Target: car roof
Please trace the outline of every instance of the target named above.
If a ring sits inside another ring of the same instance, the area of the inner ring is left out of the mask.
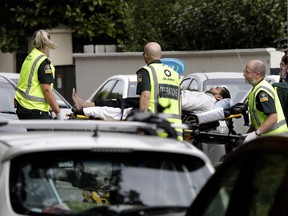
[[[194,76],[203,77],[201,78],[210,79],[221,78],[225,79],[238,78],[243,78],[244,80],[243,73],[241,72],[197,72],[189,74],[185,76],[184,77],[184,78]],[[226,75],[229,74],[229,76]]]
[[[32,152],[62,150],[67,150],[94,149],[92,151],[113,149],[113,151],[129,150],[150,151],[172,153],[177,153],[197,156],[203,159],[207,163],[211,163],[210,162],[206,155],[198,149],[189,143],[184,141],[183,142],[170,138],[162,138],[157,136],[141,135],[133,134],[128,132],[135,131],[138,127],[143,128],[147,127],[151,128],[155,128],[154,124],[139,122],[102,121],[74,120],[58,121],[36,120],[13,120],[15,121],[3,122],[0,127],[16,128],[23,127],[36,128],[41,129],[40,131],[18,132],[20,131],[0,133],[0,157],[1,160],[7,160],[15,157],[21,154]],[[44,127],[49,130],[43,131]]]
[[[116,78],[125,79],[129,79],[131,81],[135,81],[136,83],[137,79],[137,75],[135,74],[129,74],[125,75],[119,74],[121,75],[115,75],[108,78],[107,79],[107,80],[110,79],[114,78],[112,79]]]
[[[17,80],[19,79],[20,75],[19,73],[7,72],[0,72],[0,76],[2,76],[10,79],[15,83],[17,84]]]

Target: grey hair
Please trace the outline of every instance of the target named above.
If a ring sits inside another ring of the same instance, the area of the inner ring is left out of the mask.
[[[34,43],[33,43],[35,48],[39,49],[43,49],[44,47],[48,47],[48,49],[54,49],[58,47],[55,43],[50,40],[50,33],[49,35],[48,31],[42,29],[37,31],[34,34]]]
[[[266,73],[266,69],[265,65],[262,61],[258,60],[254,60],[253,71],[255,72],[259,72],[262,77],[265,77]]]

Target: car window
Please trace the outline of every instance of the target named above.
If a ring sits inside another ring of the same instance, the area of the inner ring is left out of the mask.
[[[109,97],[111,90],[115,84],[116,82],[116,80],[110,80],[106,82],[102,87],[98,93],[94,96],[92,101],[95,101],[96,97],[98,99],[107,99]]]
[[[0,98],[0,112],[8,112],[15,113],[14,102],[15,91],[15,87],[12,84],[0,82],[0,93],[1,91]]]
[[[135,97],[140,96],[136,94],[137,83],[135,82],[130,81],[129,83],[128,96],[129,97]]]
[[[54,89],[53,88],[53,92],[56,98],[57,103],[60,109],[63,108],[70,108],[72,107],[66,99],[61,96],[59,92]]]
[[[108,153],[101,150],[97,153],[97,151],[78,151],[44,152],[32,153],[20,156],[11,161],[10,179],[10,194],[13,210],[20,214],[29,214],[37,212],[44,212],[48,209],[61,205],[63,209],[67,209],[73,213],[79,212],[91,208],[103,205],[119,206],[118,205],[133,207],[140,206],[184,206],[188,207],[200,190],[208,177],[210,172],[202,159],[194,156],[188,156],[168,153],[116,150]]]
[[[124,81],[120,80],[117,80],[117,81],[111,91],[108,97],[106,98],[108,99],[123,98],[123,97]]]
[[[229,165],[227,169],[215,178],[212,184],[209,182],[211,187],[205,189],[210,192],[205,194],[206,198],[200,201],[202,204],[201,209],[197,214],[190,214],[193,215],[201,215],[210,216],[215,215],[219,216],[223,215],[251,215],[256,216],[281,215],[280,212],[287,212],[288,192],[287,193],[288,169],[288,164],[287,155],[281,154],[279,150],[279,153],[262,153],[250,155],[249,154],[241,160]],[[191,208],[191,213],[194,211]]]
[[[199,91],[200,86],[199,85],[198,81],[196,79],[192,79],[188,78],[190,79],[184,79],[181,84],[181,89],[184,90]]]

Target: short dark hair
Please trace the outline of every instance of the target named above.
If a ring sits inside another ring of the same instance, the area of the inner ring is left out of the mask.
[[[223,89],[220,93],[220,95],[224,98],[231,98],[231,96],[229,90],[225,87],[223,87]]]

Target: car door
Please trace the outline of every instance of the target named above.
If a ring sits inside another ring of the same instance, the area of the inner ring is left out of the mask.
[[[287,159],[288,155],[287,136],[272,136],[268,137],[259,138],[242,146],[234,151],[216,170],[215,174],[209,180],[192,204],[186,216],[233,216],[240,216],[249,215],[258,216],[287,215],[288,209],[288,161]]]

